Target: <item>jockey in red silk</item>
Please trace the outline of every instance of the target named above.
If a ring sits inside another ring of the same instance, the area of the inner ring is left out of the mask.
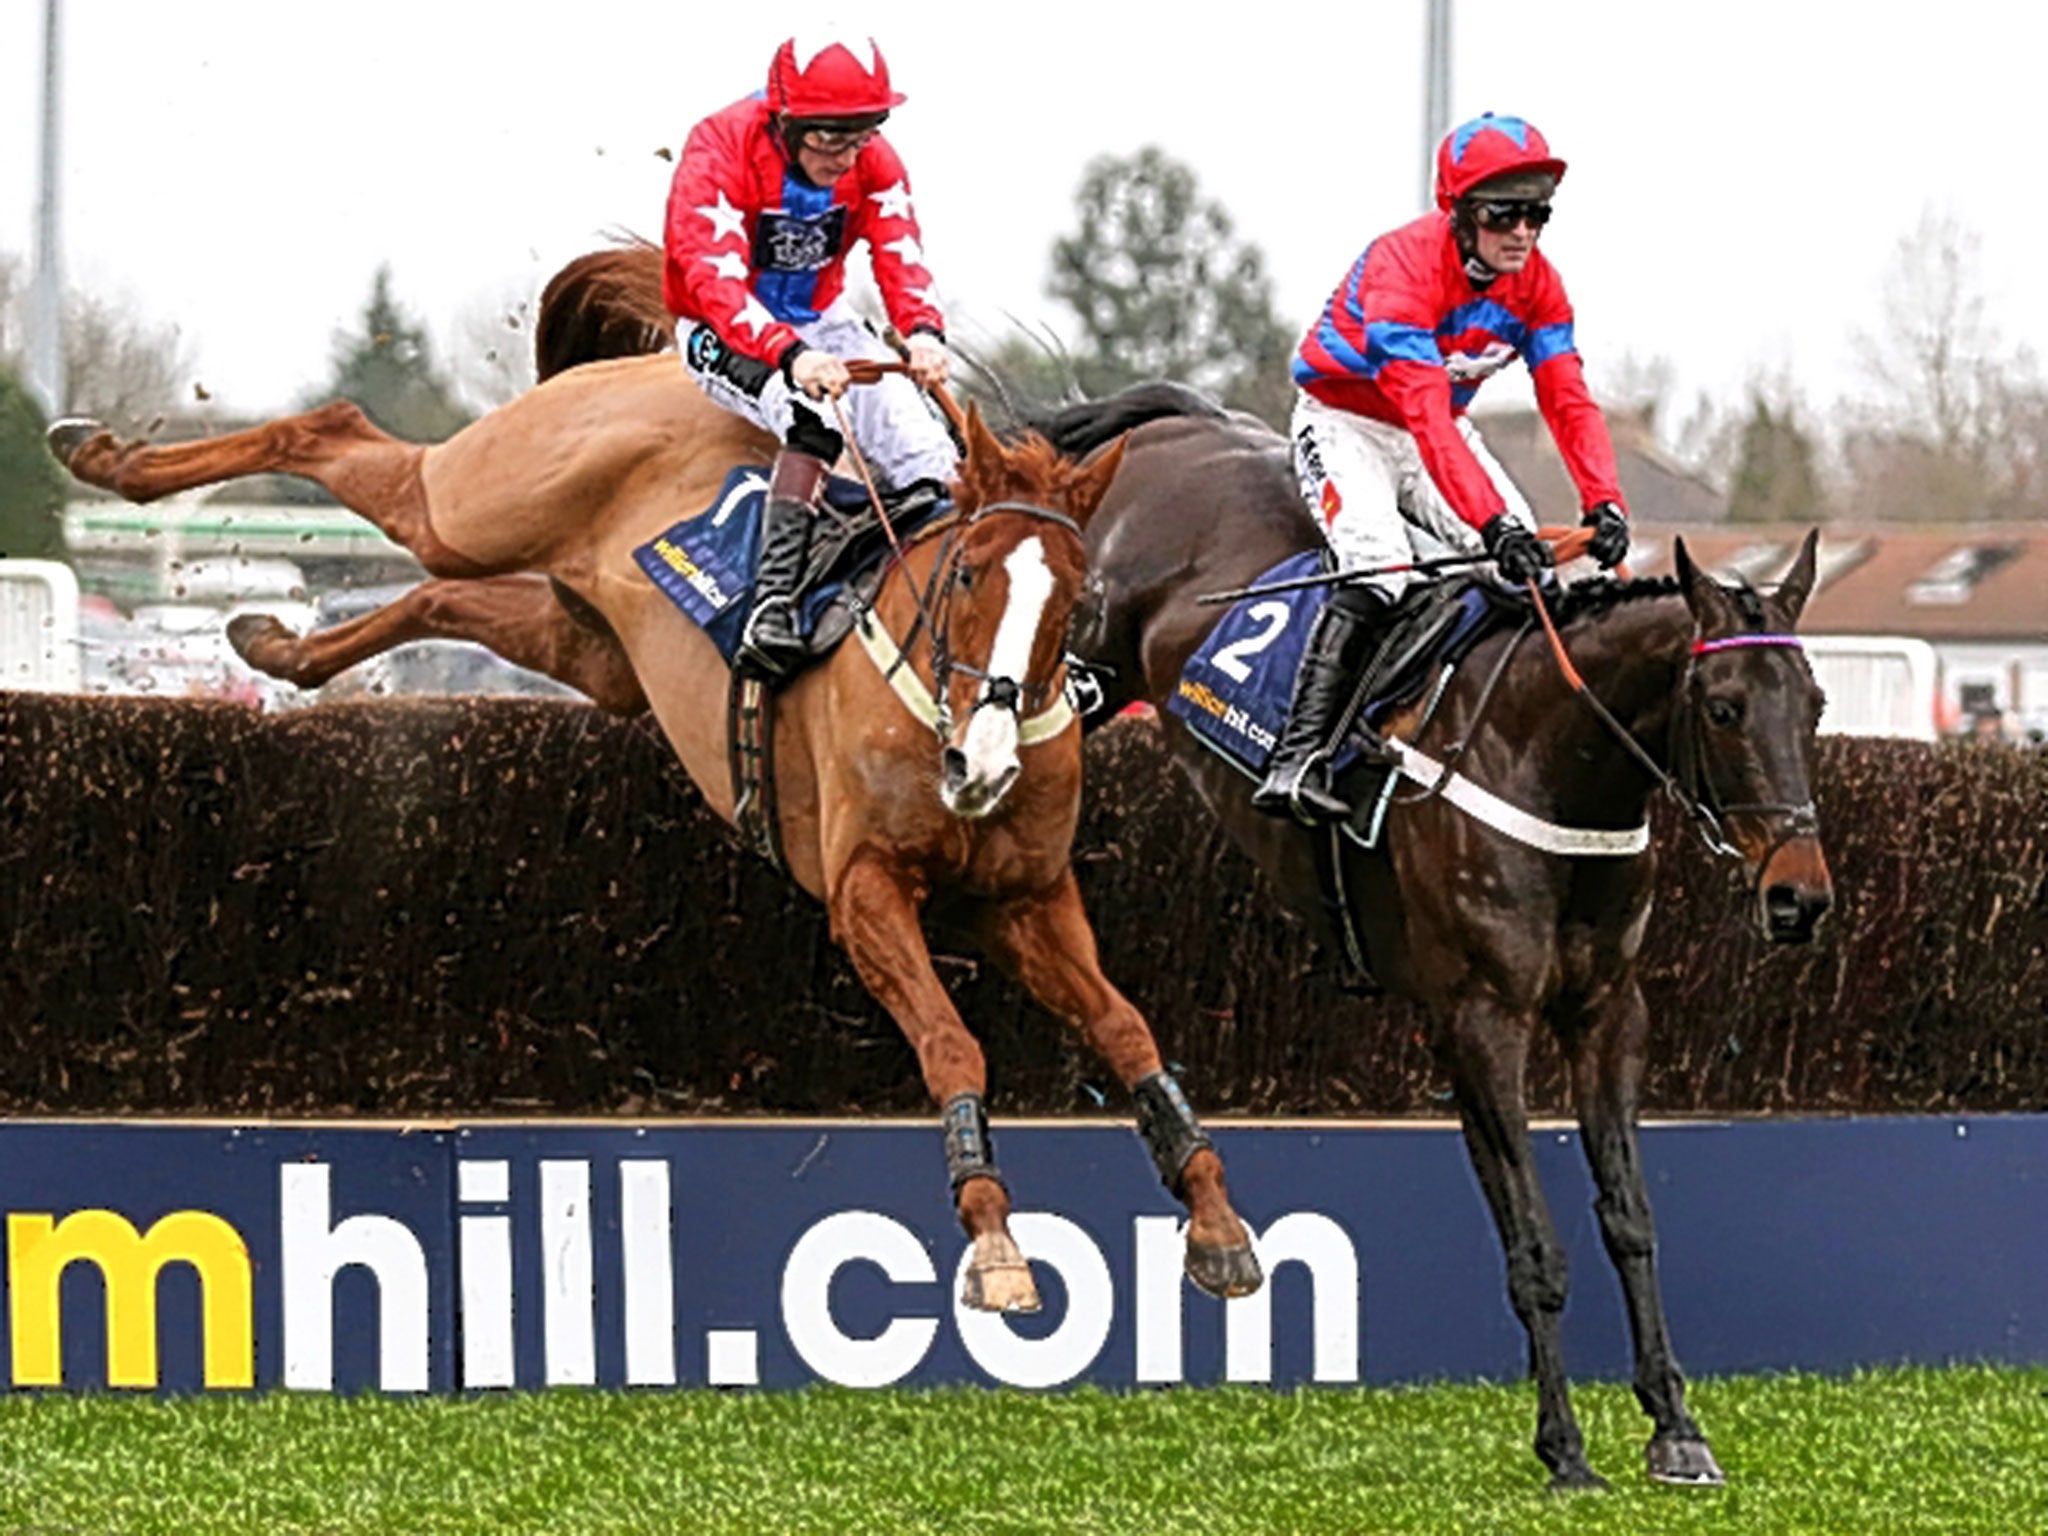
[[[691,375],[712,399],[782,438],[764,511],[756,600],[739,656],[740,665],[774,681],[805,654],[794,601],[827,471],[845,447],[824,400],[843,397],[853,434],[883,483],[899,491],[925,480],[942,485],[956,468],[954,444],[918,391],[944,382],[949,369],[943,330],[903,164],[878,127],[905,98],[892,89],[886,63],[871,39],[798,35],[782,43],[771,64],[766,89],[702,121],[689,134],[671,186],[665,225],[664,291]],[[846,253],[864,240],[890,322],[908,339],[910,379],[894,375],[848,394],[848,358],[892,359],[894,354],[843,298]]]
[[[1602,415],[1586,390],[1564,283],[1537,245],[1565,167],[1532,124],[1488,114],[1453,129],[1437,152],[1437,210],[1373,241],[1353,265],[1299,345],[1292,372],[1300,391],[1291,427],[1301,489],[1343,570],[1366,570],[1414,559],[1416,530],[1450,552],[1490,553],[1502,577],[1517,583],[1542,574],[1552,561],[1526,504],[1464,415],[1483,380],[1521,356],[1530,368],[1539,407],[1579,493],[1597,561],[1610,569],[1627,554],[1628,532],[1611,443]],[[1336,586],[1320,617],[1297,676],[1289,719],[1253,803],[1265,810],[1314,822],[1342,819],[1351,812],[1330,781],[1329,766],[1345,727],[1343,706],[1409,576],[1387,573]]]

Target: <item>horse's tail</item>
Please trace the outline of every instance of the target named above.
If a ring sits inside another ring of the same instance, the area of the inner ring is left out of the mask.
[[[1133,385],[1105,399],[1075,403],[1027,423],[1050,441],[1063,455],[1078,459],[1139,425],[1166,417],[1227,418],[1232,414],[1207,396],[1188,386],[1166,381],[1154,381]]]
[[[625,245],[580,256],[552,277],[542,296],[535,332],[537,378],[545,380],[569,368],[601,359],[646,355],[663,351],[674,343],[673,322],[662,296],[663,250],[636,237]]]

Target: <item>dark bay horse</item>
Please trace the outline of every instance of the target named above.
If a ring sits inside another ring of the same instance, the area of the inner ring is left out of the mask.
[[[1599,854],[1546,852],[1416,788],[1392,808],[1378,849],[1253,812],[1248,781],[1162,707],[1159,714],[1174,754],[1217,817],[1292,906],[1339,944],[1323,894],[1333,870],[1374,975],[1428,1010],[1436,1054],[1454,1089],[1472,1162],[1505,1249],[1509,1301],[1527,1331],[1540,1401],[1535,1448],[1559,1487],[1597,1486],[1569,1400],[1559,1334],[1567,1265],[1532,1163],[1523,1071],[1537,1029],[1551,1030],[1566,1053],[1605,1246],[1619,1273],[1634,1340],[1636,1396],[1654,1423],[1647,1468],[1658,1481],[1714,1485],[1724,1478],[1685,1401],[1656,1277],[1651,1209],[1638,1152],[1636,1124],[1649,1025],[1635,966],[1651,908],[1655,851],[1628,848],[1666,774],[1753,881],[1755,921],[1772,941],[1807,941],[1832,897],[1808,787],[1821,696],[1792,632],[1813,583],[1815,539],[1811,534],[1776,593],[1725,589],[1695,568],[1680,543],[1676,581],[1587,584],[1558,603],[1562,642],[1589,690],[1619,722],[1613,730],[1571,689],[1540,630],[1484,640],[1452,678],[1414,746],[1456,766],[1459,777],[1553,827],[1594,832]],[[1107,686],[1097,719],[1135,699],[1164,706],[1192,652],[1224,612],[1197,597],[1242,586],[1321,539],[1301,504],[1285,438],[1173,386],[1143,386],[1038,423],[1059,448],[1080,458],[1118,443],[1123,463],[1088,528],[1090,583],[1069,647]],[[1417,738],[1419,707],[1393,718],[1392,735]]]
[[[935,972],[920,925],[927,902],[942,902],[1034,996],[1084,1034],[1138,1099],[1140,1127],[1167,1183],[1188,1204],[1187,1269],[1196,1283],[1219,1295],[1245,1295],[1261,1282],[1247,1233],[1230,1204],[1220,1161],[1164,1067],[1146,1021],[1103,975],[1069,861],[1080,795],[1081,734],[1063,697],[1063,640],[1083,579],[1082,530],[1118,467],[1114,451],[1080,467],[1041,441],[1005,446],[970,411],[955,515],[909,545],[877,591],[870,615],[879,633],[910,650],[890,677],[864,644],[847,644],[777,695],[774,775],[783,853],[793,878],[827,905],[834,937],[912,1043],[943,1122],[956,1211],[973,1244],[962,1300],[987,1310],[1030,1311],[1039,1305],[1031,1271],[1008,1232],[1009,1197],[991,1156],[984,1108],[985,1060]],[[732,465],[766,462],[774,442],[704,398],[672,356],[621,356],[571,368],[572,355],[540,386],[434,447],[393,440],[346,401],[221,438],[164,446],[119,441],[95,422],[66,421],[51,428],[52,448],[78,478],[138,502],[243,475],[280,471],[313,479],[414,553],[437,579],[390,610],[304,641],[266,620],[237,628],[237,647],[264,669],[307,681],[417,633],[479,639],[589,691],[615,710],[650,708],[709,805],[733,820],[726,719],[728,673],[713,643],[640,573],[633,551],[712,502]],[[606,289],[598,272],[557,287],[541,330],[571,352],[640,351],[668,327],[655,289]]]

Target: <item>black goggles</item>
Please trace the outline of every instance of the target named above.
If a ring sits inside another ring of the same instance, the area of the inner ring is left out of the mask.
[[[1472,203],[1474,218],[1480,227],[1493,232],[1508,232],[1525,222],[1534,230],[1541,230],[1548,222],[1553,211],[1550,203],[1531,200],[1479,200]]]

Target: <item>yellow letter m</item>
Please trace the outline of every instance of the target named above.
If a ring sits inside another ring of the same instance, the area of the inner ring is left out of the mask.
[[[65,1268],[76,1260],[89,1260],[101,1270],[105,1295],[109,1387],[153,1388],[158,1384],[157,1288],[160,1271],[170,1263],[189,1263],[198,1275],[202,1295],[204,1384],[209,1388],[245,1388],[253,1385],[252,1272],[246,1246],[237,1229],[215,1214],[192,1210],[170,1212],[142,1235],[125,1217],[105,1209],[76,1211],[58,1224],[43,1213],[10,1213],[8,1220],[8,1283],[14,1384],[22,1387],[62,1386],[61,1282]]]

